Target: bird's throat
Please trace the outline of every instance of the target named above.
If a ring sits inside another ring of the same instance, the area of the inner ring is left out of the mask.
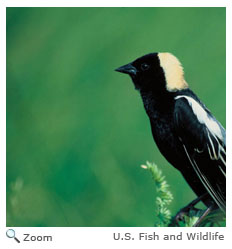
[[[164,93],[165,95],[164,97],[163,94],[158,94],[154,92],[150,91],[140,91],[140,95],[141,95],[144,106],[145,109],[149,117],[153,119],[159,119],[159,117],[165,115],[165,116],[170,114],[172,111],[174,107],[174,98],[171,93]]]

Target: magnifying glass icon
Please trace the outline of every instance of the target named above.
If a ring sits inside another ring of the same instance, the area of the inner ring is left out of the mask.
[[[16,242],[17,241],[19,244],[20,242],[15,236],[15,231],[12,229],[8,229],[6,232],[6,236],[9,238],[14,238]]]

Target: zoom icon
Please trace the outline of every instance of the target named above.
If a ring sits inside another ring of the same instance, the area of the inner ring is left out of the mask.
[[[19,239],[17,239],[15,235],[15,231],[12,229],[8,229],[6,232],[6,236],[9,238],[14,238],[14,240],[18,243],[20,243]]]

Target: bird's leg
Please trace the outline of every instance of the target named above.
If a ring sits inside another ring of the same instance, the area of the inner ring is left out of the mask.
[[[208,193],[204,193],[204,194],[195,199],[186,206],[183,208],[176,214],[175,219],[176,223],[177,223],[183,219],[184,215],[188,214],[190,210],[194,210],[193,209],[197,211],[198,210],[200,210],[194,207],[194,206],[202,200],[207,194]]]
[[[209,207],[208,207],[202,215],[200,218],[199,216],[199,218],[196,223],[195,223],[193,227],[199,227],[199,226],[204,218],[214,209],[214,205],[213,205]]]

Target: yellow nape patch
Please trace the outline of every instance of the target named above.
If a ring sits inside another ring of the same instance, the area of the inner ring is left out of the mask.
[[[158,53],[159,61],[160,59],[160,64],[164,71],[165,75],[166,83],[166,87],[168,91],[174,91],[181,90],[189,87],[188,86],[188,85],[184,78],[184,73],[183,68],[180,62],[175,56],[170,53]]]

